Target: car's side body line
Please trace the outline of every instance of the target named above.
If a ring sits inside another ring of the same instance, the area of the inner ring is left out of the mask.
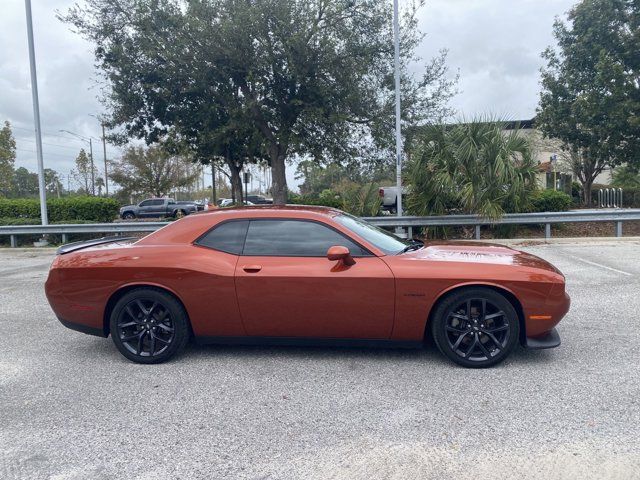
[[[371,339],[347,338],[285,337],[231,336],[202,336],[194,338],[197,344],[203,344],[238,345],[253,346],[264,346],[268,345],[281,346],[285,346],[352,347],[375,348],[420,348],[424,345],[422,340],[415,341],[405,340]]]

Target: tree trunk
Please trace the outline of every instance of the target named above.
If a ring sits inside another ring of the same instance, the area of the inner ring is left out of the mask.
[[[271,159],[272,187],[273,205],[285,205],[288,200],[288,191],[286,177],[285,156],[280,154],[280,149],[273,149],[270,155]]]
[[[588,177],[582,185],[583,189],[583,201],[585,206],[590,207],[592,206],[592,186],[594,181],[594,177]]]
[[[231,175],[230,181],[231,181],[232,196],[233,202],[237,204],[241,204],[243,199],[242,192],[242,188],[241,167],[237,166],[234,161],[227,161],[230,169]]]

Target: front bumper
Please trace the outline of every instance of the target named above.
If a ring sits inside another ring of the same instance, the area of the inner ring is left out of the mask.
[[[526,337],[523,346],[529,349],[546,349],[558,347],[561,343],[560,337],[556,329],[554,328],[550,330],[550,331],[543,335],[534,337]]]

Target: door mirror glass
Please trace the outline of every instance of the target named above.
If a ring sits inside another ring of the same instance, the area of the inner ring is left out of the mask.
[[[355,264],[355,261],[351,255],[349,249],[343,246],[333,246],[328,249],[327,254],[327,258],[331,261],[342,261],[346,265],[350,266]]]

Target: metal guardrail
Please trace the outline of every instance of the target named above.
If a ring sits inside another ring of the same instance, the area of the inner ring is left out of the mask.
[[[497,220],[493,220],[473,215],[456,215],[419,217],[409,216],[399,217],[395,216],[365,217],[364,219],[375,225],[383,227],[400,227],[409,229],[409,236],[412,236],[412,229],[417,227],[452,226],[475,226],[475,238],[480,239],[481,226],[496,225],[510,225],[545,224],[545,239],[551,238],[551,224],[564,223],[595,222],[615,222],[615,236],[622,237],[622,225],[624,221],[640,220],[640,209],[615,210],[587,210],[564,212],[547,212],[539,213],[507,214]],[[121,222],[117,223],[41,225],[0,226],[0,236],[5,235],[10,236],[12,247],[18,247],[18,235],[62,234],[62,243],[67,243],[69,234],[98,234],[107,233],[118,234],[136,232],[152,232],[168,224],[170,222]]]
[[[640,209],[606,211],[600,210],[582,210],[566,212],[551,212],[529,213],[506,214],[499,219],[495,220],[480,217],[476,215],[458,215],[413,217],[409,216],[403,217],[388,216],[384,217],[365,217],[364,219],[377,226],[390,227],[406,227],[410,228],[409,237],[413,227],[434,226],[475,226],[475,238],[480,239],[480,228],[484,225],[510,225],[545,224],[545,239],[549,239],[551,235],[551,224],[564,223],[597,222],[616,222],[615,233],[617,237],[622,237],[622,222],[632,220],[640,220]]]

